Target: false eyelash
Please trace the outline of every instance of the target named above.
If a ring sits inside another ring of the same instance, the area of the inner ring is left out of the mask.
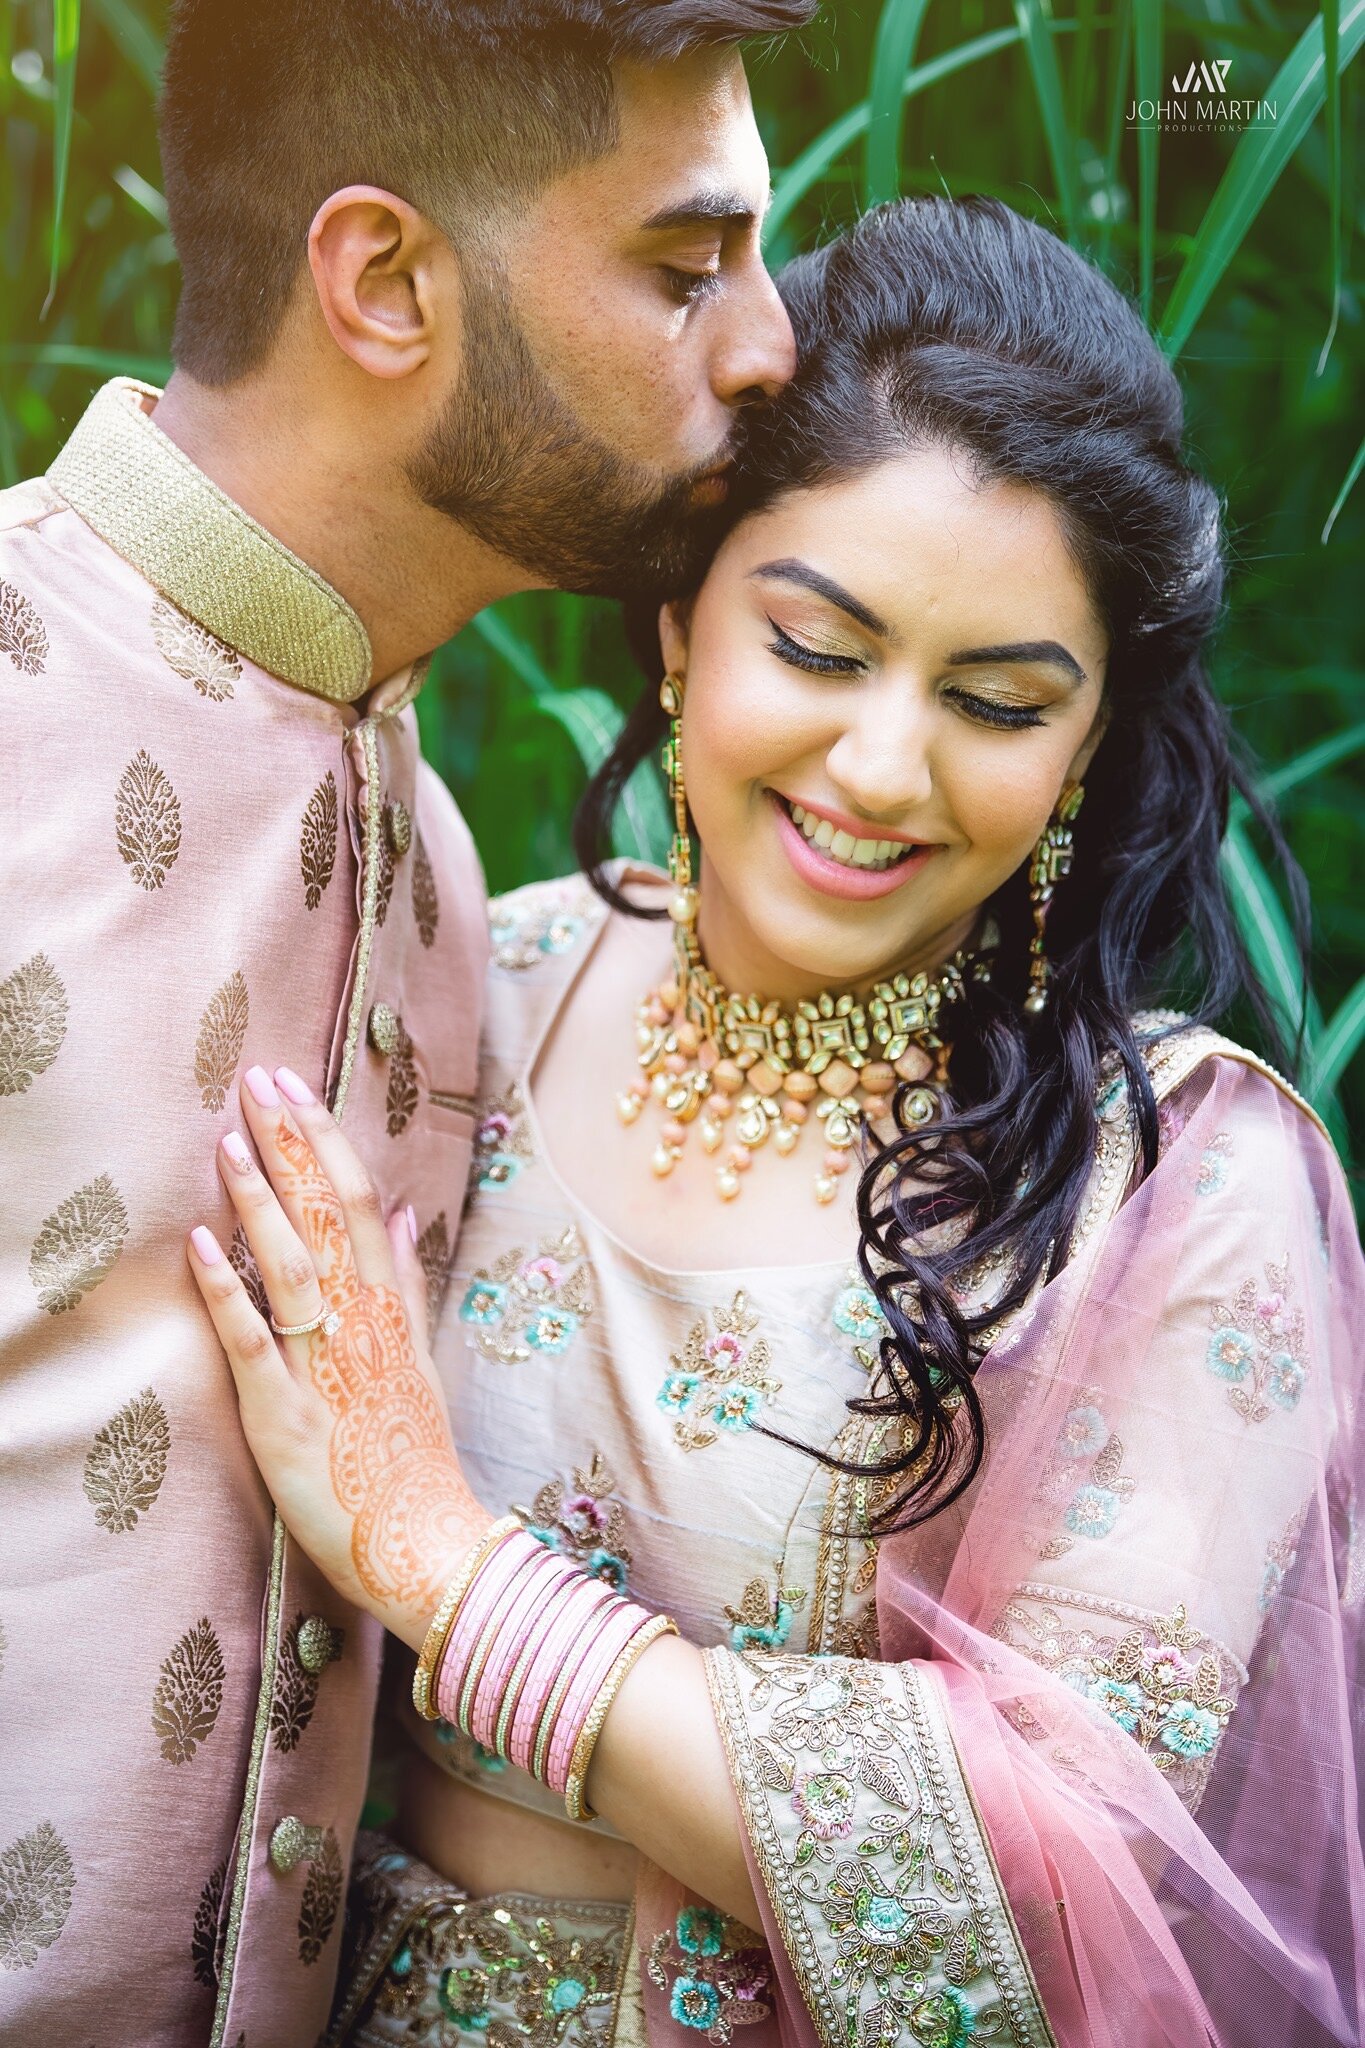
[[[769,644],[769,651],[790,665],[811,674],[847,676],[863,669],[864,663],[856,657],[827,655],[807,647],[792,638],[770,617],[767,621],[776,638]]]
[[[944,693],[975,721],[999,730],[1018,730],[1035,728],[1046,723],[1037,707],[1000,705],[961,690],[952,690]]]

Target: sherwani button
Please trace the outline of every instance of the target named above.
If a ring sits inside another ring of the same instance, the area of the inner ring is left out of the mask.
[[[412,826],[410,814],[402,801],[392,800],[384,807],[384,828],[389,845],[394,855],[401,857],[407,853],[412,843]]]
[[[315,1675],[321,1673],[340,1653],[340,1644],[336,1633],[323,1616],[310,1615],[299,1626],[296,1641],[296,1649],[299,1661],[306,1672]]]
[[[388,1004],[378,1001],[371,1009],[368,1028],[368,1033],[371,1045],[383,1055],[390,1056],[397,1051],[400,1042],[401,1026],[397,1012]]]
[[[325,1844],[325,1831],[319,1827],[309,1827],[295,1816],[290,1815],[281,1819],[272,1831],[268,1854],[273,1867],[282,1874],[289,1874],[301,1861],[314,1859],[322,1854]]]

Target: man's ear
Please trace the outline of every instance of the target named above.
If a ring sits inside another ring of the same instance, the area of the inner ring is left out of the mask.
[[[309,229],[308,260],[321,313],[338,348],[369,375],[394,380],[425,367],[437,345],[437,323],[459,318],[459,265],[447,238],[422,214],[392,193],[370,186],[349,186],[330,195],[319,208]]]
[[[687,666],[691,608],[690,603],[673,600],[662,605],[659,616],[659,637],[665,672],[685,676]]]

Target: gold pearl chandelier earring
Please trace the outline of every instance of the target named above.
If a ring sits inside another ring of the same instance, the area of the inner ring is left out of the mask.
[[[1030,893],[1035,928],[1030,947],[1028,990],[1023,1007],[1031,1015],[1041,1014],[1048,1006],[1051,969],[1045,950],[1045,927],[1057,882],[1071,874],[1074,839],[1072,826],[1084,800],[1084,788],[1080,782],[1068,782],[1063,788],[1051,820],[1034,849],[1030,869]]]
[[[864,1117],[874,1124],[889,1119],[896,1086],[907,1083],[901,1114],[912,1126],[931,1122],[947,1077],[948,1048],[938,1030],[941,1008],[961,998],[968,979],[989,980],[991,959],[962,951],[936,974],[897,975],[876,985],[866,999],[828,992],[798,1002],[794,1009],[726,990],[705,964],[697,934],[699,899],[693,871],[681,748],[682,676],[670,672],[660,686],[660,701],[671,723],[662,758],[675,820],[669,862],[675,959],[672,976],[643,997],[636,1014],[639,1074],[617,1100],[622,1123],[634,1124],[652,1097],[665,1117],[651,1162],[654,1173],[663,1178],[677,1165],[693,1122],[706,1152],[720,1155],[715,1186],[722,1201],[735,1200],[756,1153],[770,1143],[780,1156],[793,1153],[812,1117],[826,1147],[813,1190],[819,1203],[831,1202],[857,1145]],[[985,947],[996,944],[997,934],[987,931]]]

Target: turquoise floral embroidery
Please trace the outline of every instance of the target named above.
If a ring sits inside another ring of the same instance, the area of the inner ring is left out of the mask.
[[[1299,1403],[1307,1378],[1306,1333],[1303,1311],[1291,1306],[1292,1279],[1288,1261],[1266,1263],[1264,1288],[1253,1279],[1244,1281],[1231,1301],[1214,1305],[1210,1318],[1212,1332],[1205,1354],[1206,1369],[1227,1383],[1227,1399],[1249,1424],[1264,1421],[1275,1406],[1291,1412]]]
[[[672,1416],[675,1441],[685,1450],[700,1449],[717,1442],[720,1432],[742,1434],[758,1421],[763,1405],[780,1391],[780,1383],[768,1371],[772,1350],[766,1339],[756,1335],[759,1320],[749,1309],[741,1290],[728,1308],[715,1308],[692,1324],[682,1354],[670,1357],[670,1368],[656,1396],[657,1405]]]
[[[1255,1343],[1249,1335],[1235,1328],[1224,1326],[1215,1329],[1209,1341],[1206,1357],[1208,1369],[1222,1379],[1235,1382],[1243,1381],[1251,1370],[1256,1351]]]
[[[1094,1457],[1108,1441],[1110,1432],[1101,1411],[1096,1405],[1087,1403],[1070,1409],[1063,1426],[1058,1447],[1064,1458],[1075,1459]]]
[[[558,1236],[547,1238],[530,1258],[520,1247],[505,1254],[489,1269],[473,1273],[458,1311],[461,1320],[471,1329],[471,1345],[485,1356],[504,1364],[527,1362],[535,1353],[556,1358],[568,1352],[596,1307],[591,1270],[577,1231],[572,1225]]]
[[[783,1646],[789,1637],[795,1613],[805,1603],[806,1593],[804,1588],[786,1587],[772,1592],[764,1578],[756,1577],[746,1585],[739,1607],[724,1609],[726,1618],[731,1624],[729,1643],[737,1651],[753,1648],[777,1649]]]
[[[1216,1745],[1222,1732],[1222,1724],[1217,1716],[1209,1710],[1195,1706],[1191,1701],[1182,1699],[1175,1702],[1169,1708],[1159,1739],[1166,1748],[1182,1757],[1201,1757],[1211,1752]]]
[[[1110,1656],[1090,1661],[1088,1697],[1137,1740],[1159,1771],[1167,1772],[1194,1765],[1203,1775],[1176,1785],[1186,1796],[1201,1789],[1208,1766],[1232,1712],[1232,1701],[1223,1695],[1221,1666],[1200,1632],[1189,1624],[1184,1606],[1177,1606],[1171,1616],[1154,1621],[1148,1630],[1134,1629],[1117,1644]]]
[[[948,1986],[915,2005],[909,2016],[911,2031],[923,2048],[960,2048],[978,2034],[977,2020],[965,1997],[953,1987]]]
[[[1066,1413],[1050,1459],[1037,1486],[1038,1504],[1054,1516],[1060,1508],[1060,1526],[1041,1544],[1039,1555],[1051,1561],[1072,1550],[1076,1538],[1099,1540],[1113,1533],[1123,1505],[1135,1492],[1135,1481],[1122,1470],[1125,1453],[1121,1439],[1109,1429],[1096,1389],[1084,1389],[1081,1400]]]
[[[541,884],[490,904],[490,937],[493,962],[502,969],[520,971],[538,965],[544,958],[560,956],[572,949],[582,936],[595,903],[584,882],[574,879],[554,889]]]
[[[433,1723],[435,1737],[445,1750],[452,1752],[449,1762],[452,1768],[466,1771],[472,1769],[491,1775],[502,1774],[508,1767],[506,1761],[484,1745],[465,1735],[459,1728],[442,1718]]]
[[[603,1460],[595,1453],[589,1467],[573,1471],[570,1484],[557,1478],[541,1488],[530,1508],[513,1508],[530,1534],[622,1593],[626,1593],[631,1556],[625,1544],[625,1511],[620,1502],[609,1498],[614,1489],[613,1477]]]
[[[498,1192],[510,1186],[533,1156],[524,1107],[516,1087],[505,1095],[489,1098],[483,1105],[474,1140],[473,1172],[477,1188],[484,1193]]]
[[[772,2009],[767,2000],[771,1979],[771,1964],[766,1948],[740,1945],[749,1930],[711,1908],[689,1906],[678,1914],[674,1929],[656,1935],[644,1964],[652,1981],[669,1996],[669,2010],[675,2022],[705,2034],[712,2043],[728,2043],[735,2027],[769,2018]]]
[[[1196,1192],[1201,1197],[1208,1197],[1221,1192],[1227,1183],[1230,1163],[1231,1141],[1228,1133],[1218,1133],[1202,1153],[1196,1177]]]
[[[1096,1539],[1112,1533],[1121,1503],[1120,1495],[1112,1489],[1093,1485],[1084,1485],[1076,1492],[1064,1516],[1065,1526],[1074,1534]]]
[[[873,1293],[864,1283],[855,1282],[846,1285],[837,1298],[832,1313],[836,1328],[843,1334],[870,1345],[876,1345],[889,1329]]]

